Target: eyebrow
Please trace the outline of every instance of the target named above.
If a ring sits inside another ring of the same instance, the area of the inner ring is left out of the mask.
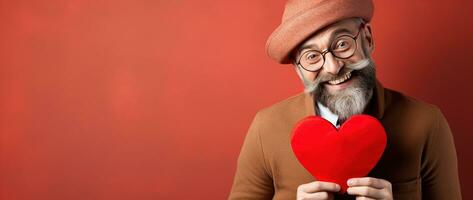
[[[334,36],[339,36],[340,34],[345,33],[353,34],[349,29],[345,28],[341,28],[341,29],[336,30],[333,32],[332,33],[329,39],[330,42],[332,40],[336,37]],[[306,44],[308,45],[304,45],[299,48],[297,52],[299,55],[303,50],[308,49],[309,49],[315,46],[316,45],[310,44]]]

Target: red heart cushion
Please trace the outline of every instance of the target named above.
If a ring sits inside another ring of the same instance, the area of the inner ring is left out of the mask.
[[[291,145],[296,157],[300,162],[317,180],[338,183],[341,187],[340,193],[346,192],[347,186],[346,181],[351,178],[366,176],[379,160],[386,146],[386,134],[384,129],[378,120],[373,117],[366,115],[355,115],[349,119],[337,130],[329,121],[317,116],[310,116],[303,119],[295,126],[292,134]]]

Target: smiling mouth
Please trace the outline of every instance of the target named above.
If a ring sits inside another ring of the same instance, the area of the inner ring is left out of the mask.
[[[351,70],[350,72],[348,72],[344,75],[338,78],[333,80],[327,81],[328,84],[333,85],[337,85],[345,82],[349,80],[352,76],[351,72],[352,74]]]

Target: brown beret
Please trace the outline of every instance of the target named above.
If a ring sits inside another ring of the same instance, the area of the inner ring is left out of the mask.
[[[374,8],[372,0],[288,0],[286,4],[281,24],[276,29],[269,37],[266,44],[266,52],[271,58],[282,64],[287,64],[292,62],[288,57],[291,51],[295,48],[302,42],[314,33],[323,28],[331,24],[341,20],[356,17],[360,17],[367,22],[371,20]]]

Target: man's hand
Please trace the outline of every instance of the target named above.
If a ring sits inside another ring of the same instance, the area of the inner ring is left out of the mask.
[[[355,195],[357,200],[362,200],[360,199],[369,200],[393,200],[392,189],[391,183],[385,180],[381,179],[374,178],[368,177],[364,177],[362,178],[353,178],[348,180],[347,183],[348,186],[347,193],[351,195]]]
[[[334,199],[334,195],[332,193],[337,192],[341,189],[339,185],[335,183],[318,181],[314,181],[309,183],[300,185],[297,189],[297,200],[329,200]]]

